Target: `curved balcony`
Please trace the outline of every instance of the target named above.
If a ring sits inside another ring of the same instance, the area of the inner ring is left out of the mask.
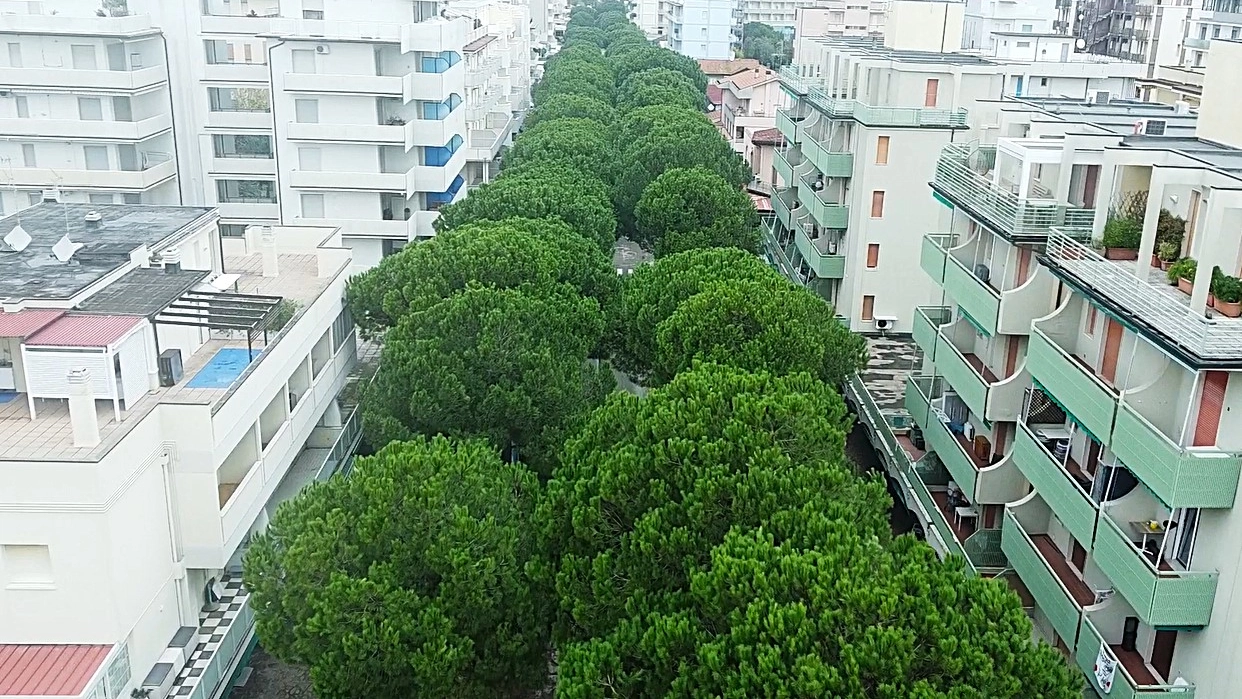
[[[854,157],[852,153],[831,152],[813,137],[806,137],[801,142],[801,146],[806,156],[825,177],[840,178],[852,177]]]
[[[1131,651],[1125,651],[1122,647],[1118,636],[1115,641],[1107,641],[1087,614],[1083,614],[1078,631],[1078,641],[1074,656],[1079,666],[1085,673],[1092,688],[1104,692],[1095,678],[1094,668],[1101,652],[1117,663],[1111,690],[1103,694],[1111,699],[1157,699],[1164,697],[1183,699],[1192,699],[1195,695],[1195,685],[1184,682],[1175,685],[1164,683],[1145,667],[1141,656]]]
[[[920,261],[922,267],[935,280],[941,283],[945,291],[981,331],[989,335],[1004,334],[1026,335],[1035,319],[1049,312],[1057,280],[1040,267],[1018,287],[1002,291],[996,286],[997,280],[991,279],[990,271],[982,266],[978,272],[960,258],[970,255],[977,240],[971,240],[959,246],[952,246],[955,235],[934,232],[925,236],[922,245]]]
[[[775,118],[776,127],[783,136],[787,145],[797,143],[797,122],[801,120],[801,117],[796,117],[785,109],[778,109]]]
[[[1020,423],[1016,433],[1013,453],[1019,469],[1067,530],[1080,542],[1088,543],[1094,540],[1098,510],[1097,505],[1074,477],[1055,458],[1025,423]]]
[[[952,233],[929,233],[924,236],[921,243],[920,265],[926,274],[938,284],[943,284],[948,251],[956,234]]]
[[[901,478],[912,493],[916,504],[910,508],[923,525],[928,542],[941,556],[956,555],[966,559],[969,569],[976,574],[994,575],[1002,571],[1007,565],[1000,547],[1000,530],[979,530],[975,519],[958,520],[952,516],[947,492],[948,474],[934,455],[927,455],[918,461],[908,465]]]
[[[952,321],[952,310],[947,307],[926,306],[915,308],[913,322],[912,335],[915,342],[923,351],[927,359],[934,361],[936,353],[939,327]]]
[[[801,163],[801,156],[795,147],[787,147],[774,150],[773,163],[776,173],[784,184],[789,187],[794,186],[795,182],[793,178],[793,165],[797,162]]]
[[[805,227],[799,227],[795,232],[794,239],[797,250],[810,267],[816,276],[822,279],[840,279],[844,277],[846,259],[844,255],[836,254],[839,248],[835,244],[831,247],[827,236],[822,236],[815,240],[811,239]]]
[[[1105,383],[1086,362],[1073,354],[1075,336],[1078,330],[1078,318],[1068,313],[1069,301],[1053,314],[1037,321],[1033,327],[1028,347],[1027,367],[1034,381],[1098,441],[1106,446],[1111,445],[1111,437],[1117,405],[1117,395],[1112,387]]]
[[[972,412],[990,422],[1005,421],[1016,421],[1021,412],[1023,394],[1030,382],[1030,377],[1024,366],[1005,379],[996,376],[979,356],[968,350],[963,340],[973,339],[976,334],[973,327],[960,321],[956,324],[944,325],[939,328],[935,359],[937,370],[970,408]]]

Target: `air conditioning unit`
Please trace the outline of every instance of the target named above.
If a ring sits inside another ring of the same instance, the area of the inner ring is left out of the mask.
[[[1102,90],[1101,91],[1097,91],[1093,94],[1091,102],[1094,104],[1108,104],[1111,100],[1111,92]]]
[[[1135,122],[1134,131],[1134,135],[1158,136],[1162,136],[1166,134],[1167,120],[1161,119],[1141,119]]]
[[[895,326],[897,318],[892,316],[875,316],[874,319],[875,329],[882,331],[892,330]]]
[[[315,52],[318,54],[328,54],[332,51],[329,45],[315,45]]]
[[[175,386],[183,378],[183,363],[180,349],[166,349],[158,356],[158,373],[160,386],[165,387]]]

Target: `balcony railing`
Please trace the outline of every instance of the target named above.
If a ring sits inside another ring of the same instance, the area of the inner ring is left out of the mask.
[[[1037,438],[1026,424],[1019,423],[1013,450],[1019,469],[1067,529],[1077,541],[1086,543],[1094,540],[1098,510],[1096,504]]]
[[[1239,478],[1242,473],[1242,456],[1209,447],[1181,447],[1123,400],[1119,405],[1114,425],[1112,449],[1140,481],[1164,503],[1173,508],[1199,507],[1204,508],[1231,508],[1234,504]]]
[[[777,128],[784,137],[786,144],[793,144],[797,142],[796,137],[796,123],[790,113],[786,110],[778,108],[775,120]]]
[[[843,99],[830,96],[824,91],[825,82],[822,78],[808,77],[801,75],[797,66],[784,66],[778,71],[783,84],[806,99],[818,110],[830,118],[849,118],[869,126],[880,127],[899,126],[933,128],[968,128],[968,116],[966,109],[950,109],[911,107],[890,107],[872,106],[854,99]]]
[[[787,187],[792,187],[795,183],[793,173],[793,167],[787,155],[788,148],[774,149],[773,163],[775,171],[780,177],[783,183]]]
[[[1111,444],[1112,427],[1117,405],[1117,395],[1092,370],[1059,346],[1040,327],[1033,327],[1027,357],[1027,367],[1036,383],[1041,387],[1099,442],[1106,446]]]
[[[1006,508],[1002,528],[1002,549],[1011,567],[1015,570],[1058,635],[1072,648],[1083,612],[1070,592],[1036,546],[1011,509]]]
[[[956,236],[951,233],[931,233],[924,236],[921,245],[920,266],[937,284],[942,284],[944,280],[947,251],[952,246]]]
[[[795,244],[799,252],[817,277],[823,279],[840,279],[844,277],[845,265],[845,256],[838,254],[831,254],[820,251],[815,242],[810,239],[806,229],[800,227],[795,232]]]
[[[1151,685],[1139,683],[1117,659],[1116,654],[1087,615],[1083,614],[1080,622],[1075,659],[1088,678],[1088,682],[1092,687],[1103,692],[1095,678],[1094,670],[1098,657],[1102,653],[1117,664],[1111,691],[1101,695],[1119,699],[1158,699],[1162,697],[1173,699],[1195,699],[1195,686],[1191,684],[1172,685],[1164,684]]]
[[[1202,313],[1196,313],[1169,292],[1155,287],[1146,280],[1135,276],[1130,269],[1105,259],[1090,247],[1075,239],[1070,232],[1058,230],[1048,237],[1047,260],[1051,266],[1072,276],[1104,298],[1109,304],[1121,307],[1127,315],[1191,354],[1202,359],[1242,359],[1242,319],[1203,318]]]
[[[799,183],[797,189],[798,200],[805,205],[810,215],[822,228],[833,229],[843,229],[848,227],[849,215],[849,207],[845,204],[824,200],[827,193],[826,189],[817,190],[804,180]]]
[[[361,427],[361,411],[356,405],[349,413],[323,465],[315,477],[317,481],[326,480],[336,474],[347,471],[362,436]]]
[[[938,161],[933,185],[956,204],[966,207],[997,232],[1011,239],[1043,241],[1053,227],[1088,228],[1093,224],[1094,209],[1072,207],[1047,200],[1022,199],[1012,192],[998,187],[990,177],[971,168],[971,158],[981,162],[995,162],[995,146],[983,146],[975,148],[968,144],[950,144],[944,148]]]
[[[840,153],[830,152],[827,148],[812,137],[803,139],[801,146],[806,156],[825,177],[836,178],[852,177],[853,172],[853,153]]]
[[[925,306],[915,308],[913,320],[912,336],[916,343],[923,351],[927,359],[934,361],[935,359],[940,326],[952,321],[952,310],[948,307],[939,307]]]

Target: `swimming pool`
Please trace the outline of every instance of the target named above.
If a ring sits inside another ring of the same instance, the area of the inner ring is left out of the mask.
[[[228,388],[245,369],[252,359],[259,356],[261,350],[248,350],[244,348],[223,348],[218,351],[194,376],[186,385],[189,388]]]

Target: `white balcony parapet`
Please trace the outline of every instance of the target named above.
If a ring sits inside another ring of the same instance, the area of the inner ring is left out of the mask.
[[[1106,259],[1089,246],[1075,239],[1072,233],[1054,229],[1048,239],[1046,259],[1053,268],[1067,273],[1123,310],[1126,314],[1197,357],[1205,359],[1228,360],[1242,358],[1242,319],[1206,318],[1174,295],[1176,291],[1171,288],[1161,288],[1135,275],[1125,267]]]

